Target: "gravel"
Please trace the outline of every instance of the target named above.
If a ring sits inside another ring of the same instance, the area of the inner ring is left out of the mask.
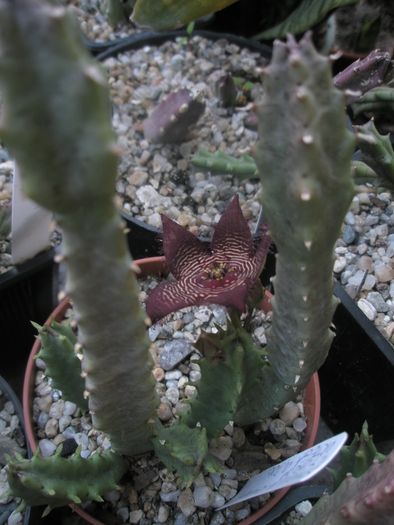
[[[60,0],[62,4],[66,6],[77,18],[82,32],[88,38],[93,42],[98,43],[106,43],[140,33],[140,29],[134,27],[132,23],[127,21],[121,22],[114,26],[109,23],[107,13],[108,0]]]
[[[334,269],[334,274],[367,317],[373,322],[384,338],[392,344],[394,340],[394,271],[394,203],[390,191],[378,193],[370,186],[359,187],[357,194],[345,219],[342,235],[336,243],[335,252],[336,259]]]
[[[197,235],[212,236],[214,226],[236,193],[240,195],[241,208],[250,225],[251,231],[255,231],[260,209],[259,199],[260,182],[254,179],[241,182],[232,175],[213,175],[194,169],[190,161],[190,155],[197,153],[200,147],[212,153],[220,151],[238,158],[244,153],[248,153],[256,141],[258,133],[245,127],[254,102],[261,98],[263,91],[260,76],[261,69],[267,62],[260,54],[244,49],[223,39],[212,42],[195,35],[189,42],[179,39],[175,42],[169,41],[160,46],[147,45],[136,51],[129,51],[107,59],[102,63],[108,72],[113,109],[112,124],[118,136],[118,142],[125,150],[120,166],[116,189],[118,206],[131,216],[152,226],[161,228],[161,212],[174,219]],[[158,104],[170,93],[183,86],[203,95],[206,101],[206,111],[191,131],[189,138],[180,144],[154,144],[144,138],[141,128],[143,122]],[[216,83],[228,72],[240,80],[240,86],[250,83],[246,89],[239,91],[240,98],[237,107],[223,108],[216,94]]]
[[[19,418],[16,414],[15,407],[11,400],[0,390],[0,491],[0,524],[7,523],[10,525],[18,525],[22,523],[26,511],[19,512],[16,511],[21,499],[3,495],[9,489],[5,469],[6,460],[3,454],[7,454],[13,457],[15,452],[19,453],[23,457],[27,457],[27,452],[24,432],[20,424]]]

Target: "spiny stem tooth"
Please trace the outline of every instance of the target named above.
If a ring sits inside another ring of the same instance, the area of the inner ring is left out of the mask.
[[[303,87],[301,87],[297,90],[296,95],[297,99],[300,100],[304,100],[306,98],[307,94],[306,89]]]
[[[307,145],[308,145],[312,144],[314,140],[312,135],[308,134],[306,134],[302,136],[302,142]]]
[[[357,132],[356,135],[356,139],[358,140],[362,140],[366,142],[368,142],[375,145],[377,142],[376,138],[370,135],[363,133]]]
[[[66,12],[65,8],[62,6],[54,6],[46,5],[44,9],[49,17],[55,20],[63,18],[65,16]]]
[[[83,73],[87,78],[100,85],[106,87],[107,85],[107,81],[104,75],[99,67],[94,64],[89,64],[83,68]]]
[[[63,301],[66,297],[67,295],[65,291],[63,290],[58,293],[58,300],[59,302]]]
[[[134,261],[132,261],[129,267],[130,267],[130,268],[134,273],[139,274],[141,273],[141,269],[140,268]]]
[[[289,57],[289,63],[294,66],[298,66],[300,64],[301,60],[300,56],[297,54],[295,53]]]
[[[333,62],[339,59],[342,55],[343,54],[342,51],[338,50],[338,51],[334,53],[329,55],[329,60]]]
[[[120,156],[122,155],[127,151],[115,142],[112,142],[107,148],[108,151],[114,154]]]
[[[59,264],[60,263],[64,262],[66,257],[65,256],[65,255],[58,253],[60,254],[55,254],[54,258],[54,262]]]

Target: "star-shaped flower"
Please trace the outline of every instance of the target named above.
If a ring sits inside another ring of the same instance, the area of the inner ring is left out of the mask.
[[[172,312],[188,306],[198,306],[212,304],[220,304],[241,312],[246,312],[246,301],[253,292],[259,275],[263,267],[271,239],[266,235],[267,227],[262,228],[260,242],[256,251],[250,230],[239,205],[238,194],[223,214],[214,232],[209,250],[200,240],[187,230],[162,214],[163,234],[163,249],[169,269],[177,281],[160,284],[150,294],[146,303],[146,310],[153,323]]]

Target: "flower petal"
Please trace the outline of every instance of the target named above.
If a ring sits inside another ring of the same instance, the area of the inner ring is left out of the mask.
[[[267,234],[268,228],[268,224],[263,224],[259,231],[260,237],[260,241],[253,259],[253,263],[256,269],[255,277],[258,277],[263,269],[265,262],[270,246],[272,242],[271,238]]]
[[[234,259],[240,256],[252,258],[254,254],[253,238],[246,220],[243,215],[242,211],[239,204],[239,198],[237,193],[227,209],[223,214],[217,225],[213,234],[211,245],[211,252],[216,256],[223,257],[224,260]]]
[[[153,323],[174,311],[190,306],[199,306],[213,304],[218,304],[244,312],[246,309],[245,304],[248,291],[251,281],[249,278],[238,278],[232,274],[219,281],[211,280],[202,282],[200,277],[195,277],[187,280],[183,279],[175,282],[165,283],[157,287],[150,293],[146,303],[146,311]]]
[[[206,261],[209,256],[209,252],[205,245],[194,235],[188,230],[162,214],[163,234],[163,249],[169,269],[176,279],[180,279],[184,277],[189,277],[200,270],[200,268],[206,264]]]

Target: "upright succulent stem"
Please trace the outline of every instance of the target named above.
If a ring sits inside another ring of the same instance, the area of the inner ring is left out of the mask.
[[[147,422],[155,412],[156,402],[149,350],[149,342],[143,322],[145,315],[138,302],[138,288],[123,233],[123,226],[113,201],[118,151],[110,122],[109,96],[105,76],[84,47],[77,26],[62,6],[41,4],[36,0],[0,0],[0,81],[5,105],[1,126],[1,135],[17,160],[22,172],[25,193],[41,205],[55,212],[63,233],[64,255],[68,270],[67,287],[74,304],[84,356],[83,367],[94,426],[108,433],[116,452],[127,454],[141,453],[151,448],[151,426]]]
[[[262,181],[262,203],[270,228],[269,232],[277,247],[276,275],[274,279],[273,324],[267,332],[267,347],[270,366],[263,369],[264,381],[272,385],[268,390],[265,384],[255,386],[257,391],[268,392],[268,396],[261,398],[260,417],[266,417],[273,408],[281,405],[286,398],[285,391],[298,391],[307,384],[311,376],[323,363],[331,344],[333,333],[329,328],[337,303],[333,297],[334,281],[332,276],[334,244],[340,233],[341,225],[355,191],[351,176],[350,165],[355,139],[346,128],[343,95],[332,86],[330,63],[328,59],[319,55],[314,49],[309,34],[298,43],[290,36],[287,43],[275,42],[272,63],[265,71],[265,95],[258,109],[260,139],[256,146],[254,155]],[[239,417],[243,422],[247,417],[247,403]],[[250,391],[249,398],[253,406],[254,394]]]

